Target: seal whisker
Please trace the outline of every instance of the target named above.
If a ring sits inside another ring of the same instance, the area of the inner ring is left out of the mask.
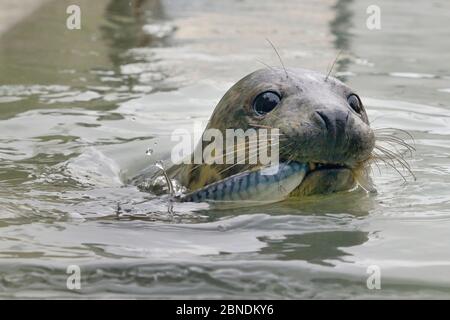
[[[368,159],[368,161],[371,165],[372,163],[376,165],[380,176],[382,174],[381,171],[381,169],[379,163],[380,159],[372,154],[370,159]]]
[[[383,156],[390,160],[392,164],[395,164],[395,160],[396,160],[401,164],[399,165],[403,165],[396,157],[396,155],[392,153],[381,147],[377,146],[374,148],[382,153],[380,154],[381,153],[376,154],[380,157]]]
[[[415,140],[411,133],[403,129],[388,127],[384,128],[377,128],[372,130],[376,133],[385,131],[391,133],[392,136],[395,133],[400,132],[406,134],[413,142],[413,144],[415,144]]]
[[[251,126],[253,126],[258,128],[269,129],[279,129],[277,128],[276,128],[266,125],[251,123],[248,124]],[[281,132],[276,133],[278,134],[270,133],[271,136],[285,136],[285,133]]]
[[[260,143],[257,141],[246,141],[244,142],[234,146],[235,148],[235,149],[231,151],[224,154],[222,154],[210,160],[216,160],[221,158],[219,157],[224,157],[230,154],[233,154],[242,151],[249,151],[249,147],[254,146],[256,146]],[[242,148],[241,147],[245,146]],[[241,149],[239,149],[240,147]]]
[[[295,155],[291,154],[288,158],[286,162],[288,163],[288,164],[294,160]]]
[[[259,59],[255,59],[256,61],[262,64],[268,68],[272,70],[275,69],[273,67],[267,64],[261,60]]]
[[[280,55],[278,51],[272,42],[271,42],[267,37],[266,40],[272,47],[277,55],[284,70],[287,78],[289,78],[288,73],[282,60]]]
[[[394,141],[398,143],[403,145],[409,149],[411,149],[415,151],[415,147],[412,145],[408,143],[402,138],[389,134],[377,134],[376,136],[377,140],[389,140]]]
[[[372,175],[374,174],[373,169],[373,167],[369,164],[367,167],[369,168]],[[372,163],[376,164],[376,161],[372,161]]]
[[[224,169],[219,172],[219,174],[225,173],[227,171],[239,164],[241,163],[235,163]],[[250,155],[249,153],[249,158],[248,160],[249,162],[257,157],[259,154],[258,150],[255,151],[257,152]],[[284,149],[291,145],[293,143],[291,143],[282,147],[279,151],[280,152]],[[274,144],[274,146],[278,145],[279,144]]]
[[[232,152],[226,154],[237,153],[241,151],[250,151],[249,148],[251,146],[253,146],[258,143],[254,143],[256,144],[252,144],[247,147],[246,145],[244,148],[239,149],[239,148],[232,151]],[[279,143],[275,144],[274,145],[274,146],[279,145]],[[245,143],[239,145],[241,145],[241,146],[245,144]],[[258,150],[255,151],[258,152]]]
[[[413,152],[416,151],[416,147],[409,143],[402,137],[398,134],[403,134],[412,140],[413,144],[415,144],[414,138],[407,130],[388,127],[386,128],[378,128],[373,130],[376,139],[373,153],[372,154],[372,159],[380,161],[396,170],[406,182],[405,176],[396,168],[399,164],[405,172],[406,170],[416,181],[416,177],[412,170],[410,165],[406,159],[407,153],[411,157],[413,156]]]
[[[384,156],[377,153],[375,153],[374,156],[377,160],[381,161],[383,164],[392,168],[406,181],[406,179],[404,175],[398,170],[395,164],[396,163],[390,162],[393,161],[392,160],[388,158],[384,157]],[[387,161],[390,160],[391,160],[391,161]]]
[[[415,148],[403,141],[399,141],[391,138],[386,137],[386,138],[379,139],[380,142],[385,143],[391,146],[395,149],[395,151],[401,154],[406,152],[410,154],[411,158],[412,156],[412,152],[415,151]],[[399,145],[405,148],[403,151],[398,149],[398,145]]]
[[[271,116],[283,121],[284,120],[279,117],[281,116],[276,115],[276,114],[275,112],[271,114]]]
[[[405,176],[399,171],[395,165],[396,164],[393,164],[387,161],[382,157],[378,157],[378,159],[388,166],[392,167],[402,178],[406,183],[407,181],[407,180]]]
[[[386,149],[382,147],[377,146],[375,147],[379,152],[380,150],[381,154],[377,153],[374,153],[374,157],[375,157],[386,164],[395,169],[402,177],[406,182],[406,179],[404,175],[400,173],[395,164],[396,162],[406,171],[412,176],[414,180],[416,180],[416,176],[415,175],[411,169],[410,165],[403,159],[401,155],[396,154],[391,151]],[[389,159],[390,161],[387,160]]]
[[[372,119],[373,120],[369,120],[370,125],[371,125],[376,121],[386,116],[387,115],[381,115],[377,117]]]
[[[227,155],[237,153],[235,152],[249,151],[249,147],[253,146],[257,145],[256,146],[262,142],[269,142],[272,140],[264,139],[259,139],[259,141],[245,141],[239,144],[235,145],[235,149],[229,152],[222,154],[218,155],[218,156],[208,160],[213,161],[220,159],[222,157],[226,157]],[[191,173],[195,170],[199,168],[202,164],[197,164],[192,168],[190,168],[188,172]],[[279,142],[285,141],[288,139],[284,137],[279,138]],[[273,136],[281,136],[282,134],[273,135],[272,133]],[[274,146],[276,145],[278,144],[274,144]],[[245,146],[245,148],[241,147]]]
[[[201,164],[197,164],[195,165],[191,168],[189,168],[187,172],[190,174],[193,173],[193,172],[201,167]]]
[[[292,161],[293,161],[296,155],[292,153],[290,153],[286,161],[288,164]],[[295,143],[293,142],[290,143],[285,146],[285,147],[280,150],[280,155],[282,150],[283,151],[288,147],[292,146]]]
[[[354,167],[356,168],[351,168],[352,173],[355,177],[358,176],[360,171],[371,170],[369,171],[373,174],[374,172],[372,166],[373,163],[377,168],[380,175],[381,175],[381,170],[379,165],[378,160],[374,155],[373,151],[369,158],[361,162]]]
[[[392,161],[396,161],[403,167],[408,171],[414,176],[414,175],[411,170],[410,166],[405,160],[401,154],[398,154],[391,151],[385,148],[378,146],[376,146],[376,148],[386,155],[388,155],[391,157]]]
[[[381,176],[381,170],[380,166],[378,162],[378,159],[373,159],[373,162],[377,167],[379,173]]]
[[[377,145],[384,144],[388,145],[394,148],[399,154],[409,153],[412,158],[412,152],[416,151],[415,147],[411,146],[410,144],[403,140],[390,137],[381,137],[383,138],[378,137],[376,141]],[[403,147],[404,149],[402,150],[398,149],[398,147]]]
[[[329,71],[328,72],[325,78],[325,81],[326,83],[328,79],[331,74],[332,71],[338,59],[342,52],[342,50],[340,50],[337,55],[332,64]]]
[[[399,160],[404,161],[407,165],[407,163],[404,156],[400,151],[396,150],[396,152],[390,150],[385,147],[381,146],[378,143],[377,145],[376,143],[375,148],[387,154],[389,154],[393,157]]]
[[[240,163],[236,162],[238,163],[233,164],[218,172],[219,176],[220,175],[228,171],[236,166],[236,165],[241,164],[246,164],[244,163]],[[259,155],[256,153],[256,155],[252,155],[252,157],[249,156],[249,162]]]

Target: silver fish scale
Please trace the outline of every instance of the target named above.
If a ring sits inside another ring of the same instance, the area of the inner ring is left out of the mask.
[[[180,197],[180,202],[194,202],[217,201],[229,201],[244,200],[249,198],[249,195],[255,194],[259,191],[268,186],[279,182],[295,173],[307,170],[307,165],[295,162],[288,163],[280,163],[277,173],[273,174],[263,174],[263,170],[267,170],[267,168],[251,171],[243,172],[211,184],[205,187]]]

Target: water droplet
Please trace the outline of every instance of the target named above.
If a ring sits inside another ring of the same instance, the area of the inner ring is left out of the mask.
[[[159,168],[160,169],[164,170],[163,161],[159,160],[155,163],[155,166]]]
[[[150,148],[149,147],[146,151],[146,155],[151,156],[153,154],[154,150]]]

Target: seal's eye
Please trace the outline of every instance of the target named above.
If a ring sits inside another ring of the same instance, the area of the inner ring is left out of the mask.
[[[359,114],[360,114],[362,110],[362,106],[359,97],[355,94],[350,94],[347,99],[348,103],[353,110]]]
[[[253,104],[253,109],[255,113],[259,116],[262,116],[272,111],[279,103],[281,99],[279,95],[276,93],[271,91],[268,91],[261,93],[254,99]]]

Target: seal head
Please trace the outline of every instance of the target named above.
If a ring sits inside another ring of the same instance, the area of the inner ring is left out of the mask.
[[[258,70],[246,76],[230,88],[217,105],[209,121],[207,129],[214,128],[219,130],[225,135],[225,129],[275,128],[279,129],[279,161],[295,161],[309,164],[309,172],[299,187],[290,194],[296,196],[347,190],[355,186],[355,174],[365,167],[376,143],[374,133],[370,127],[366,111],[358,95],[349,87],[337,79],[312,71],[301,69],[266,68]],[[183,170],[177,170],[177,175],[186,186],[193,190],[256,166],[248,164],[235,165],[219,164],[186,165]]]

